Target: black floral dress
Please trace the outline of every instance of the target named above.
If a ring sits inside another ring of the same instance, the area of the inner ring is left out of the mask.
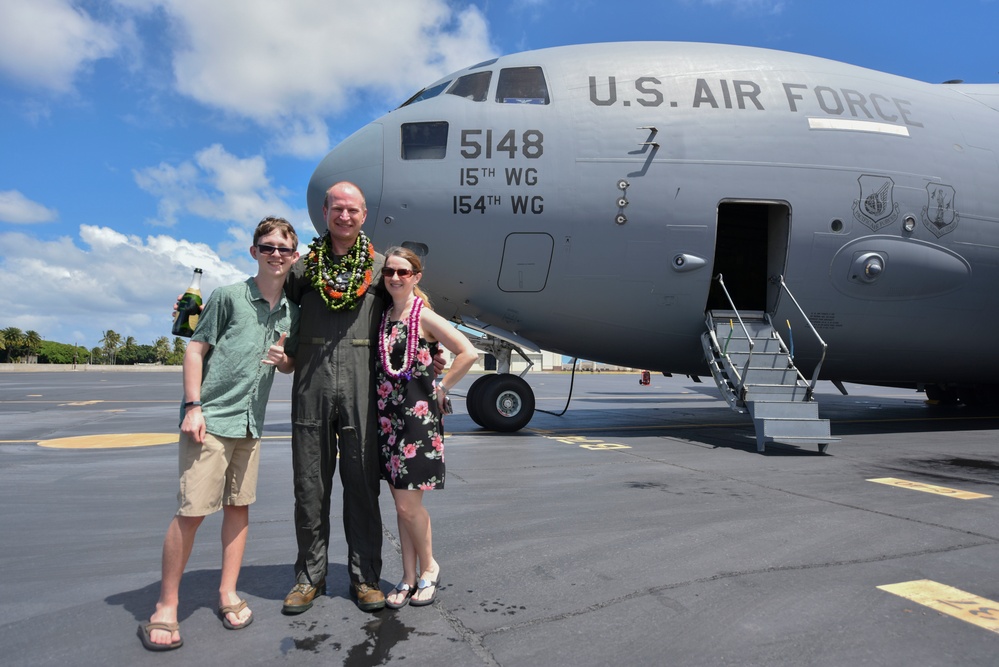
[[[420,490],[439,489],[444,487],[445,469],[443,454],[443,431],[440,412],[434,393],[432,362],[437,346],[420,337],[411,370],[397,378],[390,376],[379,360],[376,377],[378,418],[378,436],[382,476],[396,489]],[[397,369],[403,367],[409,327],[405,321],[389,322],[390,366]]]

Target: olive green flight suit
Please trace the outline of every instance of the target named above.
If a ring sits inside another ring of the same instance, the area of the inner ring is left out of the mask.
[[[343,492],[343,520],[349,560],[348,566],[351,583],[379,584],[381,569],[382,522],[378,502],[380,480],[374,376],[380,320],[386,304],[380,276],[385,256],[375,255],[372,285],[353,310],[331,311],[304,275],[304,258],[297,262],[288,275],[285,289],[288,299],[300,305],[300,325],[292,395],[292,448],[295,494],[295,518],[298,552],[295,569],[297,583],[319,584],[327,575],[330,528],[330,502],[338,451]]]

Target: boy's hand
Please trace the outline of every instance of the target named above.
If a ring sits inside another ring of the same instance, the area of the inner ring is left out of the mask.
[[[206,428],[206,423],[200,406],[194,406],[187,410],[180,430],[193,438],[195,442],[202,444],[205,442]]]
[[[177,314],[180,301],[184,295],[183,293],[178,295],[177,299],[174,305],[173,304],[173,309],[171,318],[176,319]],[[203,310],[204,306],[202,304],[199,308],[199,314]]]
[[[288,334],[283,332],[277,342],[268,349],[266,358],[262,359],[262,363],[266,365],[280,366],[286,359],[284,348],[285,340]]]

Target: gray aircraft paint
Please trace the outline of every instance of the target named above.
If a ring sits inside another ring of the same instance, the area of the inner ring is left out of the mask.
[[[515,54],[447,76],[427,89],[473,72],[493,71],[489,95],[478,103],[446,92],[387,113],[344,141],[321,162],[309,186],[309,209],[316,228],[323,231],[322,192],[336,180],[353,180],[365,191],[369,208],[366,230],[380,249],[405,243],[426,246],[424,286],[435,299],[435,308],[450,319],[472,318],[537,346],[581,358],[674,373],[707,375],[700,340],[715,265],[720,216],[758,210],[785,218],[762,244],[727,250],[726,285],[755,280],[764,309],[794,329],[797,364],[807,376],[820,354],[801,316],[767,279],[780,274],[829,346],[821,377],[867,384],[993,385],[999,368],[999,356],[992,351],[999,279],[999,84],[929,84],[833,61],[764,49],[692,43],[609,43],[562,47]],[[543,68],[551,103],[502,104],[493,98],[500,69],[529,66]],[[402,159],[401,127],[415,123],[447,123],[446,155],[437,159]],[[741,261],[766,269],[740,275]],[[875,257],[880,274],[864,268]]]

